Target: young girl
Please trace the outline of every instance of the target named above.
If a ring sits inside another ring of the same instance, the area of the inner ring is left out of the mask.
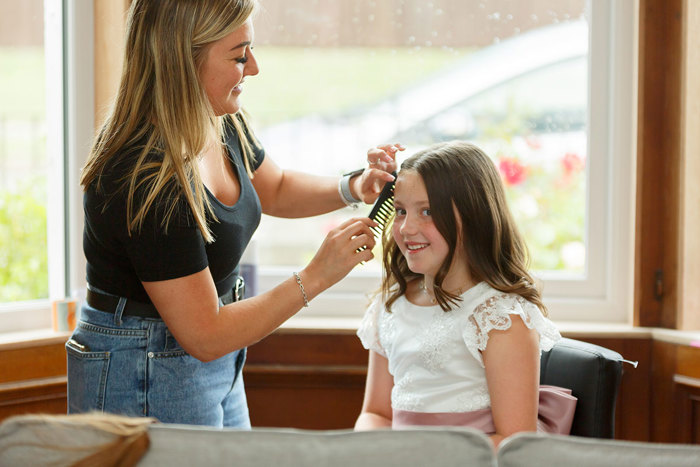
[[[475,427],[490,435],[495,446],[505,437],[520,431],[570,431],[576,399],[560,388],[539,391],[539,363],[541,351],[550,349],[561,336],[552,322],[545,317],[546,309],[533,279],[527,269],[527,250],[509,211],[502,183],[493,162],[478,148],[463,141],[437,144],[412,156],[402,164],[395,186],[395,215],[391,234],[385,234],[383,259],[385,274],[382,290],[369,306],[357,333],[365,348],[370,350],[368,373],[363,407],[355,426],[357,430],[412,425],[454,425]],[[555,404],[554,419],[538,420],[538,397],[543,405]]]

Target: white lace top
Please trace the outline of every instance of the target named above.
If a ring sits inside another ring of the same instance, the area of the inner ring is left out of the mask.
[[[388,358],[389,372],[393,375],[392,408],[400,410],[435,413],[444,412],[466,412],[491,407],[481,352],[486,348],[490,330],[507,330],[511,325],[511,314],[519,315],[528,328],[537,330],[540,336],[540,350],[549,350],[561,337],[553,323],[541,314],[537,306],[517,295],[504,293],[494,289],[485,282],[481,282],[462,294],[463,301],[451,311],[445,312],[437,305],[428,307],[412,305],[403,295],[393,304],[391,313],[386,312],[379,294],[368,308],[357,333],[364,347]]]

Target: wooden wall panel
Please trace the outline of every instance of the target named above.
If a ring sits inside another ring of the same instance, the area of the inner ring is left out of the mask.
[[[676,426],[674,417],[670,415],[674,413],[674,397],[673,376],[675,372],[677,350],[675,345],[665,342],[655,341],[652,345],[653,364],[650,383],[651,387],[650,402],[652,407],[651,416],[651,441],[658,442],[674,442],[675,438]]]
[[[680,346],[677,351],[677,368],[676,373],[683,376],[700,379],[700,347]]]
[[[633,441],[648,441],[650,437],[650,422],[651,417],[650,390],[649,382],[652,368],[652,348],[650,339],[595,338],[577,337],[577,339],[608,348],[621,354],[624,359],[638,362],[637,369],[627,363],[623,363],[623,374],[618,394],[616,405],[615,438]]]
[[[259,427],[291,427],[311,429],[339,429],[352,427],[360,410],[363,398],[368,354],[354,333],[342,332],[337,334],[299,333],[282,332],[275,333],[249,349],[244,375],[252,425]]]
[[[295,367],[282,370],[256,366],[246,366],[245,381],[252,426],[258,427],[291,427],[309,429],[340,429],[352,427],[361,409],[366,373],[366,368],[340,367],[329,369],[309,367]]]
[[[679,375],[675,375],[673,380],[674,386],[675,411],[676,429],[677,432],[676,437],[677,442],[696,444],[700,444],[700,379],[686,377]]]
[[[264,345],[255,345],[250,347],[247,358],[248,364],[271,365],[289,364],[316,365],[366,365],[368,356],[354,332],[340,331],[331,333],[315,331],[296,333],[280,330],[264,339]]]
[[[10,416],[30,413],[67,414],[67,395],[66,376],[36,379],[21,383],[8,383],[0,384],[0,421]]]
[[[39,413],[62,414],[67,413],[66,358],[64,343],[67,338],[58,336],[53,343],[45,343],[34,345],[6,346],[0,350],[0,421],[10,416],[27,413]]]
[[[31,347],[6,350],[0,352],[0,383],[5,383],[15,381],[20,381],[51,376],[65,376],[66,372],[66,357],[64,345],[62,344],[50,344]]]

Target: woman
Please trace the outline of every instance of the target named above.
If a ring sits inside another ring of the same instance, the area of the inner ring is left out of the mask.
[[[237,269],[240,258],[263,213],[284,217],[306,217],[328,212],[358,201],[372,202],[395,168],[394,155],[400,146],[385,146],[368,151],[371,168],[346,175],[340,180],[281,170],[260,147],[241,112],[240,98],[246,77],[259,73],[252,49],[254,34],[251,18],[256,0],[134,0],[129,10],[124,68],[115,105],[98,135],[82,175],[85,215],[84,248],[87,260],[88,295],[79,324],[67,346],[69,412],[102,411],[156,418],[162,422],[243,427],[250,426],[241,372],[247,346],[265,337],[321,292],[345,276],[357,263],[372,259],[373,237],[369,227],[376,224],[366,218],[352,218],[330,232],[308,266],[265,294],[241,301]]]

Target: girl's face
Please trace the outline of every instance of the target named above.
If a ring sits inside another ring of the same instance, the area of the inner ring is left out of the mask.
[[[209,100],[217,116],[236,113],[241,107],[239,97],[242,91],[242,85],[246,76],[255,75],[259,72],[258,66],[251,49],[254,34],[253,25],[248,21],[228,35],[210,45],[205,60],[200,69],[200,77]]]
[[[432,218],[426,189],[422,178],[416,171],[404,170],[398,176],[395,187],[395,197],[394,201],[396,212],[393,228],[393,237],[406,260],[409,268],[412,272],[432,277],[436,274],[449,252],[449,246],[434,224]]]

